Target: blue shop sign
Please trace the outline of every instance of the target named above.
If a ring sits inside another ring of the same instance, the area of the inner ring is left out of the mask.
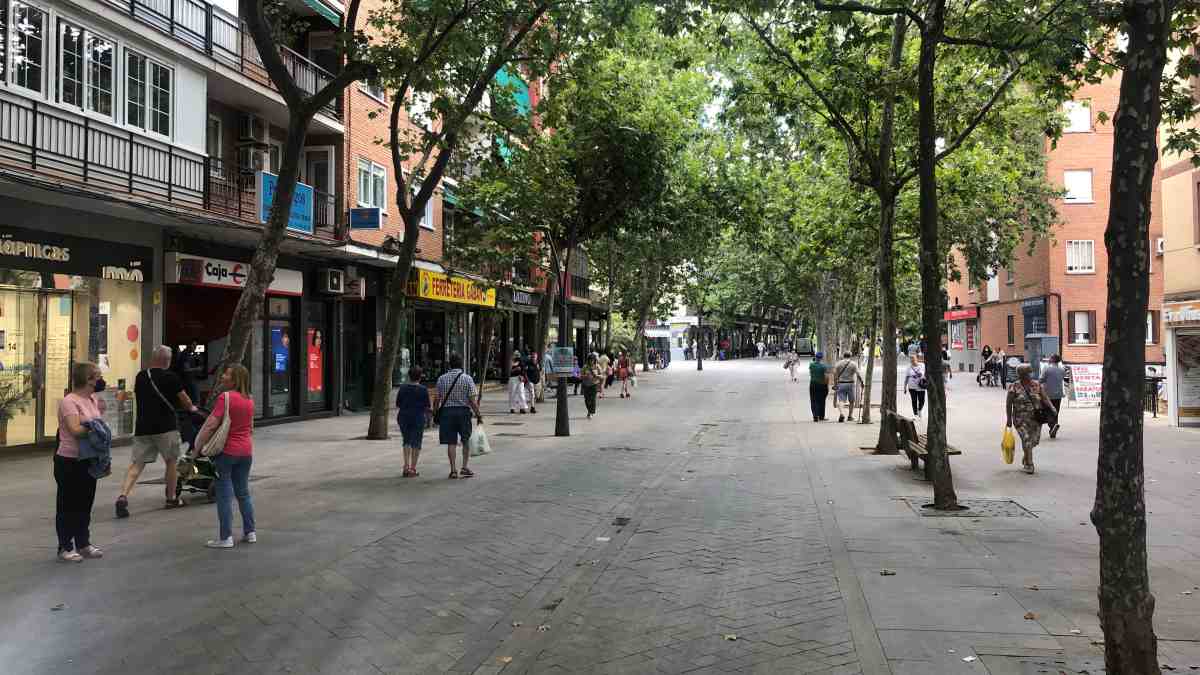
[[[307,234],[314,234],[314,192],[312,186],[297,182],[293,197],[291,211],[286,229]],[[265,171],[259,171],[256,176],[256,193],[258,197],[258,209],[261,222],[265,224],[268,220],[278,181],[278,176]]]
[[[350,208],[350,229],[363,230],[381,230],[382,218],[381,209],[377,207]]]

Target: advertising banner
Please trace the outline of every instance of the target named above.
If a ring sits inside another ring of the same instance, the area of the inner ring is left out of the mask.
[[[287,226],[288,230],[309,234],[314,234],[314,192],[311,186],[297,182],[294,190],[292,207]],[[256,175],[256,191],[260,221],[265,224],[268,220],[278,181],[278,176],[264,171],[259,171]]]
[[[496,289],[487,288],[473,280],[461,277],[452,277],[445,274],[418,268],[415,289],[410,282],[409,294],[420,298],[444,302],[491,307],[496,307]]]
[[[1101,402],[1103,365],[1099,364],[1073,364],[1069,365],[1072,381],[1071,391],[1069,400],[1074,401],[1077,406],[1099,406]]]

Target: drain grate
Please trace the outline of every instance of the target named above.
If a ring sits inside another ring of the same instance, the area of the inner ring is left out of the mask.
[[[506,432],[500,432],[493,435],[499,437],[523,437],[527,435],[522,433]]]
[[[645,448],[641,448],[622,446],[605,446],[597,448],[597,450],[603,452],[644,452],[649,450]]]
[[[912,510],[922,517],[965,517],[969,518],[1000,517],[1037,518],[1035,514],[1015,501],[1008,499],[959,499],[959,505],[967,508],[957,511],[942,511],[923,507],[933,501],[928,497],[896,497],[908,504]]]
[[[516,422],[496,421],[492,421],[494,422],[489,422],[489,426],[523,426],[524,422]]]

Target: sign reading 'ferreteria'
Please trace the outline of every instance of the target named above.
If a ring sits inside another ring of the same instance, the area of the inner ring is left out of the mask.
[[[461,277],[452,277],[448,275],[419,268],[415,282],[409,284],[409,295],[429,300],[492,307],[496,306],[496,291],[492,288],[487,288],[472,280]]]

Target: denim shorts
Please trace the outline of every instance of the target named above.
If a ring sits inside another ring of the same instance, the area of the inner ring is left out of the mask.
[[[439,436],[440,443],[445,445],[456,444],[466,444],[470,439],[472,432],[471,410],[467,407],[455,406],[443,408],[440,413]]]
[[[852,402],[854,399],[854,383],[838,383],[836,391],[836,396],[838,401],[843,401]]]

